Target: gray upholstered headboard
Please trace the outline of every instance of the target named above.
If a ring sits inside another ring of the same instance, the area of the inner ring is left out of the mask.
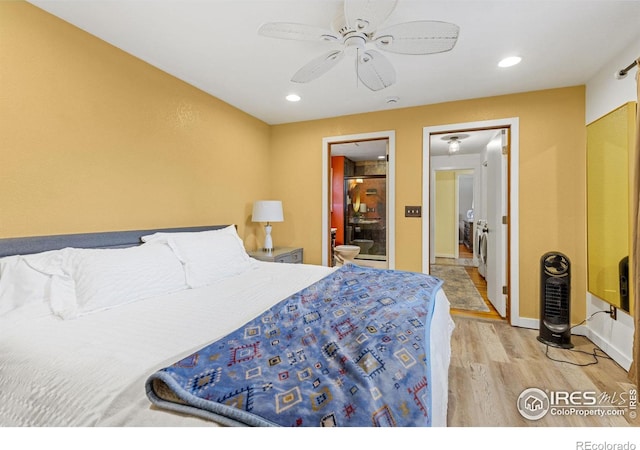
[[[188,232],[212,230],[223,228],[229,225],[212,225],[208,226],[173,228],[144,230],[105,232],[76,234],[10,238],[0,239],[0,257],[21,254],[31,254],[51,250],[58,250],[66,247],[85,248],[118,248],[135,246],[141,243],[140,237],[157,232]]]

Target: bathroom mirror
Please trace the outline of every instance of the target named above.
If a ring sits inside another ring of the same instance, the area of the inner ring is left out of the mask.
[[[597,120],[587,125],[587,235],[588,291],[592,294],[616,307],[631,313],[629,298],[628,269],[628,260],[631,248],[630,228],[630,164],[631,156],[635,149],[634,143],[636,106],[635,102],[629,102]]]

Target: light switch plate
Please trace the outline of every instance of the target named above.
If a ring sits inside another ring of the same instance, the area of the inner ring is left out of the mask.
[[[421,206],[405,206],[405,217],[421,217]]]

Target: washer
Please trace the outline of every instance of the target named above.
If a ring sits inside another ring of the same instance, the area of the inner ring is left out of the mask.
[[[486,278],[487,260],[487,251],[488,231],[487,222],[484,220],[478,220],[476,224],[477,247],[478,263],[478,272],[482,277]]]

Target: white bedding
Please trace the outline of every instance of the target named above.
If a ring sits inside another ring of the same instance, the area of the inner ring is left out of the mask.
[[[332,269],[320,266],[297,264],[277,264],[256,261],[254,269],[219,281],[212,285],[138,301],[70,320],[62,320],[50,313],[42,303],[13,311],[0,319],[0,426],[210,426],[216,423],[153,408],[145,393],[145,381],[149,375],[234,330],[277,302],[327,275]],[[431,330],[433,409],[433,426],[446,426],[450,340],[453,324],[449,314],[449,302],[440,289]]]

